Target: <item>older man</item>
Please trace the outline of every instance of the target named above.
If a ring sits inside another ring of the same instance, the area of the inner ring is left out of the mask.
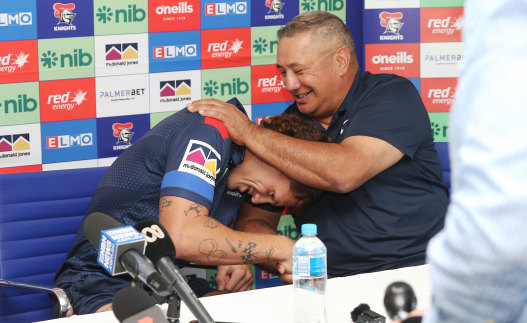
[[[316,11],[302,13],[278,31],[277,67],[281,73],[285,87],[293,95],[295,102],[285,112],[303,115],[332,137],[335,143],[321,143],[301,141],[257,127],[234,107],[217,100],[199,100],[189,104],[188,110],[223,120],[232,139],[288,176],[302,183],[328,191],[305,215],[295,217],[296,225],[309,222],[318,224],[320,237],[328,247],[328,272],[330,276],[341,276],[421,264],[425,261],[426,245],[430,238],[442,228],[448,201],[448,191],[442,180],[440,165],[434,146],[428,115],[417,91],[408,80],[397,75],[361,73],[358,67],[353,38],[345,24],[336,16],[327,12]],[[262,231],[265,226],[269,233],[273,231],[277,216],[251,207],[244,207],[237,228],[249,231]]]

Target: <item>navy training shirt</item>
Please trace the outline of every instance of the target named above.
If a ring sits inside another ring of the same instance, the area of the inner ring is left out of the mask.
[[[389,74],[373,74],[366,72],[357,76],[343,103],[335,114],[326,132],[338,143],[351,136],[360,135],[378,138],[390,143],[405,154],[401,160],[351,192],[344,194],[325,192],[318,202],[303,215],[294,219],[298,228],[304,223],[316,223],[318,227],[318,236],[328,247],[328,275],[341,276],[424,264],[426,247],[429,239],[443,227],[448,201],[448,190],[443,182],[440,164],[434,145],[428,114],[415,87],[405,78]],[[294,103],[284,113],[300,113]],[[334,169],[335,173],[347,170]]]
[[[228,169],[242,162],[245,150],[233,143],[222,123],[215,119],[207,118],[183,109],[163,120],[119,156],[108,170],[96,190],[86,213],[101,212],[110,215],[123,225],[133,225],[142,220],[159,218],[159,201],[161,196],[178,196],[201,204],[209,209],[211,217],[226,225],[233,221],[244,199],[241,194],[230,194],[226,188]],[[128,274],[112,277],[97,263],[97,250],[90,244],[81,226],[78,232],[73,246],[55,277],[54,283],[65,290],[71,300],[76,314],[91,313],[104,304],[111,303],[112,298],[119,289],[130,284],[131,278]],[[244,111],[242,105],[235,99],[228,101]]]

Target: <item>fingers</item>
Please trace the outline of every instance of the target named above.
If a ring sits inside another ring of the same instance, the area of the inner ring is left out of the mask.
[[[230,275],[228,272],[228,270],[229,266],[220,266],[219,265],[218,270],[216,277],[217,289],[220,290],[224,290],[225,286],[227,283],[229,279]]]
[[[252,273],[251,267],[248,265],[241,265],[237,266],[218,266],[218,273],[216,279],[217,285],[219,290],[226,290],[230,292],[246,291],[251,289],[254,279]]]
[[[252,275],[252,272],[248,271],[236,271],[233,272],[229,281],[225,286],[225,289],[231,292],[246,291],[251,289],[254,279]]]

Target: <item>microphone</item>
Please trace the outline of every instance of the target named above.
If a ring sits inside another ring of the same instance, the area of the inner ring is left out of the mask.
[[[392,320],[401,319],[399,320],[404,320],[408,318],[410,312],[416,308],[417,300],[414,292],[411,286],[404,282],[399,281],[390,284],[386,289],[385,293],[384,302],[385,307],[388,314]]]
[[[147,242],[145,252],[146,256],[152,260],[156,267],[168,280],[173,286],[180,297],[200,323],[214,323],[214,321],[190,287],[185,277],[180,273],[179,269],[174,263],[176,251],[172,241],[166,229],[156,220],[143,220],[133,226],[144,235]]]
[[[351,313],[352,322],[361,323],[385,323],[387,318],[371,310],[369,305],[364,303],[360,303]]]
[[[112,302],[113,313],[118,320],[123,323],[142,323],[146,322],[155,323],[166,323],[168,322],[160,308],[156,304],[154,301],[146,292],[139,288],[129,286],[131,287],[125,287],[119,290],[115,295]]]
[[[83,227],[87,237],[91,244],[96,248],[98,247],[98,263],[112,276],[118,275],[126,272],[130,274],[135,281],[139,280],[148,286],[159,296],[167,296],[173,293],[172,285],[157,271],[152,263],[144,254],[146,242],[145,237],[132,226],[123,226],[113,218],[103,213],[96,212],[88,215],[83,222]]]

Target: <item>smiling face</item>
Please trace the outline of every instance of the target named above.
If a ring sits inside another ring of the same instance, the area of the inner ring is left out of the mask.
[[[291,190],[291,183],[289,179],[280,172],[274,168],[256,158],[251,152],[247,151],[245,157],[242,163],[232,170],[228,178],[228,188],[231,190],[237,190],[243,193],[247,193],[252,196],[251,203],[258,204],[268,203],[276,206],[286,206],[293,207],[297,205],[299,201]]]
[[[334,91],[336,82],[338,82],[338,72],[335,65],[336,46],[328,46],[327,41],[324,46],[317,46],[318,41],[314,40],[311,32],[306,32],[295,35],[291,37],[285,37],[281,38],[278,44],[277,61],[277,67],[282,75],[282,79],[286,88],[293,96],[300,111],[304,114],[318,121],[332,116],[338,108],[340,104],[340,98],[337,98]]]

